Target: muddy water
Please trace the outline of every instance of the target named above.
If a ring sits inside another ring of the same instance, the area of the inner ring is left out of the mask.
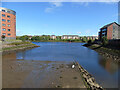
[[[81,66],[85,68],[89,73],[93,75],[98,83],[105,88],[118,88],[116,87],[120,86],[118,82],[118,73],[120,72],[120,68],[118,64],[112,61],[114,60],[110,59],[107,59],[101,56],[95,51],[88,48],[82,46],[83,43],[73,43],[55,42],[40,42],[38,43],[34,43],[41,46],[42,47],[39,47],[23,51],[15,53],[10,54],[6,56],[3,56],[3,59],[7,58],[11,59],[13,58],[18,59],[29,60],[33,60],[40,61],[38,60],[47,61],[71,61],[75,60],[79,62]]]

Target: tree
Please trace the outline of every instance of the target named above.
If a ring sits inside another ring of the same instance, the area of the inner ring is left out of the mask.
[[[19,39],[23,41],[29,40],[29,37],[26,35],[22,36],[19,38]]]
[[[87,38],[85,37],[83,37],[82,40],[83,42],[87,42]]]
[[[88,44],[91,44],[93,42],[90,40],[88,40]]]
[[[105,37],[102,37],[102,43],[103,45],[107,45],[108,43],[107,37],[103,36]]]
[[[3,42],[5,38],[5,35],[3,35],[1,36],[2,40]]]

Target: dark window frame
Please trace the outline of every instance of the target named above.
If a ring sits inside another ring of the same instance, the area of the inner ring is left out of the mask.
[[[2,19],[2,21],[6,22],[6,19]]]
[[[5,17],[7,15],[3,14],[2,13],[2,17]]]
[[[3,10],[2,8],[2,12],[5,12],[4,8]]]
[[[9,36],[11,36],[10,32],[8,35]]]
[[[11,31],[9,28],[8,31]]]
[[[10,20],[7,20],[7,22],[10,22]]]
[[[2,26],[6,26],[7,25],[3,23]]]
[[[8,18],[10,18],[10,15],[7,15]]]

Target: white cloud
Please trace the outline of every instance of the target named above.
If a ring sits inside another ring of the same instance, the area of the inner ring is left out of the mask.
[[[57,7],[61,7],[62,6],[62,2],[50,2],[51,5]]]
[[[45,12],[48,13],[54,11],[54,9],[58,8],[56,7],[61,7],[62,6],[62,2],[49,2],[51,6],[45,9]]]
[[[47,13],[52,12],[54,8],[46,8],[45,11]]]
[[[77,32],[77,34],[81,34],[81,32]]]
[[[81,5],[82,5],[86,7],[89,5],[89,2],[79,2],[76,4]]]

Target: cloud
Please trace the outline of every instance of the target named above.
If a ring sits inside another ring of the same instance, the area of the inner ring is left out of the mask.
[[[50,7],[46,8],[45,11],[47,13],[49,13],[53,11],[57,8],[62,6],[63,5],[62,2],[48,2],[50,3]]]
[[[50,2],[52,6],[59,7],[63,6],[62,5],[62,2]]]
[[[81,32],[77,32],[77,34],[81,34]]]
[[[89,2],[79,2],[76,4],[81,5],[87,7],[89,4]]]
[[[46,8],[45,11],[47,13],[52,12],[54,8]]]

